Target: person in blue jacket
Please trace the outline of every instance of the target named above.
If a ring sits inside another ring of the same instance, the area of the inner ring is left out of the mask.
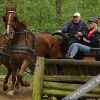
[[[86,22],[81,21],[81,17],[80,13],[75,13],[73,16],[73,20],[71,20],[68,24],[67,23],[61,31],[63,33],[70,33],[70,35],[69,35],[71,39],[70,42],[70,44],[78,42],[80,42],[80,37],[84,36],[87,32],[88,29],[85,23]]]
[[[77,43],[73,43],[69,48],[68,52],[66,56],[69,58],[74,58],[78,51],[80,51],[84,53],[90,54],[91,52],[91,46],[92,48],[96,47],[96,49],[99,45],[100,34],[97,30],[97,26],[96,21],[94,18],[90,18],[89,21],[89,27],[90,27],[87,33],[88,34],[86,34],[79,39],[83,42],[80,42],[83,44]]]

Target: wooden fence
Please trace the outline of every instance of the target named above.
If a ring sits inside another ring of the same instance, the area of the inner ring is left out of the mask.
[[[50,96],[50,99],[48,100],[57,100],[57,97],[63,97],[69,94],[83,84],[93,77],[93,76],[88,75],[74,76],[76,75],[72,76],[71,75],[69,76],[65,75],[55,76],[46,76],[45,73],[45,66],[49,64],[53,64],[68,65],[73,66],[73,69],[75,65],[77,66],[79,65],[85,67],[83,66],[88,66],[90,69],[91,71],[91,67],[100,67],[100,61],[96,61],[92,62],[76,60],[66,59],[46,59],[43,57],[37,57],[36,67],[35,67],[33,79],[33,100],[42,100],[42,95],[44,94]],[[96,98],[94,99],[100,98],[100,86],[99,86],[95,88],[86,94],[85,93],[84,97],[89,98]]]

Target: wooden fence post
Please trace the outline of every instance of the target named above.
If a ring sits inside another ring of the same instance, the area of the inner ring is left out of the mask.
[[[45,61],[44,57],[37,57],[36,66],[35,67],[33,79],[33,100],[41,100],[42,89],[43,85],[43,81],[45,66]]]

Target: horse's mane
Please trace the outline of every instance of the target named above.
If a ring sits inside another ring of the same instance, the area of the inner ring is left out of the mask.
[[[18,21],[19,24],[25,29],[27,29],[27,27],[23,21]]]
[[[52,36],[52,33],[44,31],[45,32],[37,32],[37,34],[51,34]]]

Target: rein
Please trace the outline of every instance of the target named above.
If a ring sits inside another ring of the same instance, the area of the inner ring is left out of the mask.
[[[5,40],[4,44],[2,44],[0,45],[0,49],[4,48],[5,46],[6,48],[6,44],[7,45],[9,41],[9,37],[7,35],[7,39],[6,37],[7,33],[6,35],[1,35],[4,39]],[[7,40],[8,37],[8,42]]]

